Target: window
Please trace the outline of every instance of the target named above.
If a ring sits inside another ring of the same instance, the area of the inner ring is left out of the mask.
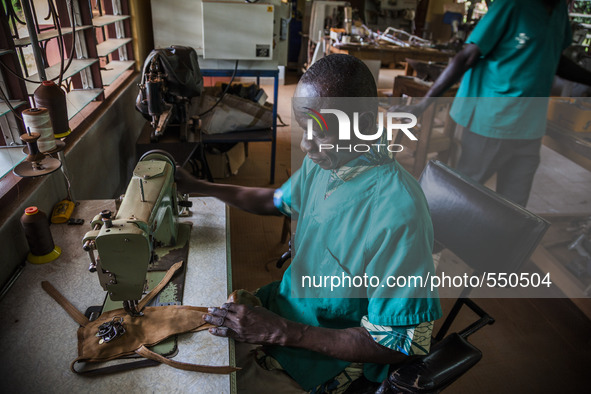
[[[103,101],[110,91],[108,87],[117,84],[129,74],[134,65],[128,0],[19,0],[1,0],[0,5],[0,105],[0,178],[23,159],[22,144],[19,137],[25,130],[19,115],[23,110],[32,106],[34,93],[42,80],[52,80],[66,92],[67,112],[71,127],[76,117],[84,108],[93,108],[88,104]]]

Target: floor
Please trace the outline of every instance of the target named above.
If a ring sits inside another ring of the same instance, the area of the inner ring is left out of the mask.
[[[484,328],[470,337],[470,341],[483,351],[483,359],[445,392],[453,393],[530,393],[578,393],[590,387],[586,377],[591,367],[591,322],[569,299],[487,299],[477,300],[480,306],[496,319],[495,324]],[[231,209],[230,213],[231,223],[233,279],[234,288],[245,288],[253,290],[271,281],[280,279],[284,270],[276,268],[275,262],[288,246],[280,241],[283,219],[278,217],[261,217]],[[542,151],[542,162],[536,176],[528,209],[538,213],[591,213],[591,174],[545,147]],[[270,143],[254,143],[249,145],[249,156],[237,175],[221,181],[236,184],[268,187]],[[278,132],[276,179],[275,188],[288,178],[291,146],[289,127],[281,127]],[[279,113],[285,124],[290,124],[290,98],[295,88],[296,76],[288,74],[285,85],[280,86]],[[386,92],[390,89],[393,76],[402,71],[381,69],[379,87]],[[465,310],[452,328],[464,328],[475,317]],[[450,308],[451,300],[441,300],[445,315]],[[264,88],[272,98],[272,85]]]

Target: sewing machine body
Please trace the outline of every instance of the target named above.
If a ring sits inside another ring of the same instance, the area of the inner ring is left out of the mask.
[[[84,245],[89,247],[91,255],[91,272],[94,264],[101,285],[113,301],[129,301],[139,300],[143,293],[149,264],[155,259],[154,249],[158,246],[170,246],[176,244],[178,228],[178,209],[176,185],[174,181],[174,160],[159,153],[148,152],[138,163],[135,168],[121,205],[114,218],[106,218],[104,212],[96,216],[92,222],[94,229],[86,234],[83,240]],[[92,253],[95,248],[99,257],[95,260]]]
[[[150,136],[151,142],[157,142],[171,124],[179,127],[179,137],[181,141],[186,141],[188,137],[189,125],[191,121],[190,106],[192,98],[200,96],[203,88],[203,81],[198,62],[197,54],[192,47],[172,46],[168,48],[153,49],[144,62],[142,79],[139,85],[140,89],[136,101],[136,109],[143,114],[145,118],[149,119],[153,130]]]

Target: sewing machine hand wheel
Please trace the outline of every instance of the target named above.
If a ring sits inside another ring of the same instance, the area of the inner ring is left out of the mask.
[[[151,150],[145,153],[140,157],[140,161],[155,160],[163,160],[167,161],[172,165],[173,169],[173,179],[176,174],[176,164],[174,159],[172,155],[166,151],[157,149],[155,150]],[[179,195],[178,198],[177,203],[180,208],[179,212],[179,216],[190,216],[190,211],[187,209],[192,207],[192,202],[187,200],[189,195]]]
[[[168,152],[164,150],[158,149],[154,149],[156,150],[151,150],[145,153],[141,156],[139,161],[155,160],[159,160],[168,161],[171,165],[173,169],[173,177],[176,173],[176,163],[174,157]]]

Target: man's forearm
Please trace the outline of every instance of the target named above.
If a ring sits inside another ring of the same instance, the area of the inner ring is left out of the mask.
[[[208,314],[204,315],[204,321],[217,326],[209,330],[214,335],[233,338],[239,341],[256,344],[286,346],[307,349],[335,358],[351,362],[369,362],[383,364],[394,364],[402,361],[406,356],[399,352],[380,345],[372,338],[367,330],[361,327],[356,327],[345,329],[332,329],[307,325],[284,318],[263,307],[250,307],[245,305],[233,303],[227,303],[218,308],[214,307],[209,309]]]
[[[282,345],[307,349],[339,359],[352,362],[360,362],[364,363],[368,362],[382,364],[393,364],[401,362],[405,359],[406,355],[378,344],[365,329],[361,327],[357,327],[346,329],[332,329],[305,325],[293,322],[294,326],[287,332]]]
[[[469,44],[465,48],[456,55],[433,84],[432,86],[426,94],[425,97],[440,97],[452,86],[456,83],[459,82],[465,72],[475,65],[480,56],[480,50],[475,44]]]
[[[273,200],[274,189],[268,188],[246,187],[234,185],[219,184],[196,180],[194,182],[195,185],[194,190],[200,194],[217,198],[227,204],[251,213],[263,215],[280,215],[280,213],[274,205]]]

